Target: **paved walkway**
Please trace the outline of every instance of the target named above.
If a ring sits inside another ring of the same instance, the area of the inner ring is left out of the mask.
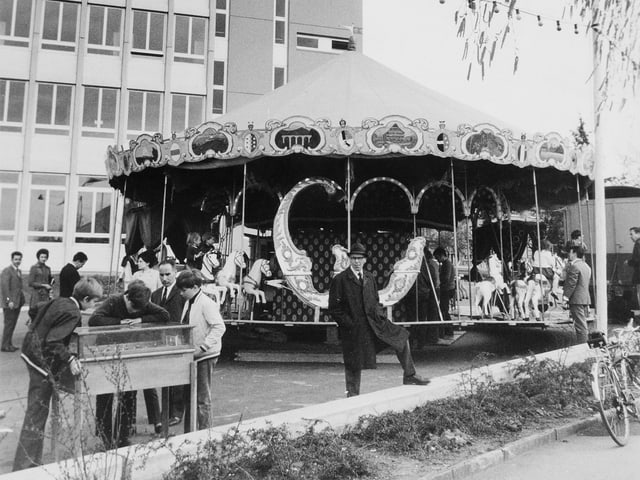
[[[636,421],[632,426],[632,435],[627,446],[621,448],[614,444],[600,423],[558,442],[553,442],[520,455],[494,467],[465,478],[465,480],[538,480],[543,479],[554,480],[558,479],[567,480],[637,480],[640,476],[640,425]]]

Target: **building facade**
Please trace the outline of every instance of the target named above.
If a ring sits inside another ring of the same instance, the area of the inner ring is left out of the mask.
[[[242,105],[294,79],[347,49],[350,32],[345,26],[362,26],[362,1],[353,0],[0,0],[0,144],[4,146],[0,161],[0,262],[9,261],[10,251],[19,250],[25,254],[25,266],[35,262],[35,251],[45,247],[51,252],[49,264],[57,272],[78,250],[88,254],[87,272],[106,272],[117,262],[119,219],[124,203],[108,185],[104,163],[107,145],[125,145],[142,133],[161,133],[164,139]],[[362,36],[355,33],[356,43],[360,50]]]

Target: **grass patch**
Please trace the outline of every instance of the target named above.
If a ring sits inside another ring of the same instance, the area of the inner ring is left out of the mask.
[[[560,418],[586,415],[591,412],[590,361],[567,366],[552,360],[538,361],[531,356],[514,369],[515,382],[499,384],[489,377],[465,376],[461,386],[460,396],[429,402],[411,411],[386,413],[378,416],[364,416],[353,426],[340,433],[312,425],[300,436],[295,437],[284,427],[272,427],[240,434],[236,428],[220,440],[210,440],[199,446],[194,455],[177,454],[175,464],[164,480],[193,480],[204,478],[227,480],[255,479],[278,480],[344,480],[374,477],[379,470],[371,451],[423,460],[435,458],[439,453],[456,451],[481,439],[511,439],[525,428],[547,424]]]

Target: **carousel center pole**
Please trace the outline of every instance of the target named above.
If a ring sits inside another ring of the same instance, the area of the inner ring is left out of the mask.
[[[242,207],[240,237],[240,251],[244,253],[245,220],[246,194],[247,167],[246,161],[243,166],[243,174],[242,197]],[[237,297],[238,320],[241,320],[242,306],[239,299]],[[240,267],[240,283],[242,283],[243,273],[243,269],[244,268]],[[238,296],[243,297],[241,290]]]
[[[591,215],[589,203],[590,199],[588,189],[585,193],[586,197],[587,223],[587,228],[589,236],[589,245],[593,246],[593,238],[591,223],[590,221]],[[598,293],[597,284],[597,273],[595,270],[594,256],[593,247],[589,248],[592,269],[592,278],[594,289],[594,293],[597,299],[597,291]]]
[[[582,235],[584,235],[583,224],[582,206],[581,191],[580,183],[579,178],[580,177],[576,176],[576,186],[578,203],[579,225],[580,231]],[[593,245],[591,245],[591,248],[593,248]]]
[[[166,172],[164,175],[163,197],[162,212],[161,226],[160,243],[160,261],[164,261],[166,258],[166,252],[164,249],[163,251],[164,243],[165,224],[166,212],[167,185],[168,182]]]
[[[350,157],[347,157],[347,176],[346,180],[347,200],[346,204],[347,212],[347,236],[346,243],[348,252],[351,250],[351,161]]]
[[[534,193],[536,213],[536,231],[537,235],[538,257],[538,265],[539,273],[538,282],[542,298],[541,297],[543,310],[541,314],[543,321],[545,315],[544,306],[546,305],[543,287],[542,282],[542,262],[541,243],[540,220],[540,214],[538,196],[537,183],[537,179],[535,167],[533,167],[532,171],[533,177]]]
[[[113,228],[113,234],[111,238],[111,247],[109,269],[109,275],[107,285],[107,292],[111,294],[111,280],[113,273],[113,264],[117,234],[118,228]],[[114,222],[114,226],[117,222],[117,218],[119,210],[120,196],[119,190],[115,198],[114,211],[113,216]]]
[[[471,319],[473,315],[472,283],[471,274],[473,259],[473,254],[471,250],[470,235],[471,237],[472,228],[470,215],[471,213],[471,205],[469,205],[469,210],[466,216],[466,225],[467,229],[466,236],[466,242],[468,259],[467,264],[468,282],[469,290],[468,294],[469,300],[469,318]],[[468,184],[467,169],[466,164],[464,168],[465,190],[465,198],[468,202]]]
[[[129,178],[125,179],[125,183],[122,195],[123,199],[122,202],[123,205],[122,210],[122,215],[121,220],[119,226],[117,225],[115,229],[114,240],[118,245],[117,250],[118,248],[117,258],[120,259],[122,240],[121,241],[122,233],[122,227],[124,220],[124,216],[126,205],[126,196],[128,188],[128,179]],[[119,274],[119,270],[120,262],[118,262],[116,268],[116,279]]]
[[[451,184],[452,206],[452,225],[453,229],[454,261],[455,286],[456,290],[455,295],[455,302],[458,321],[460,321],[460,312],[458,296],[459,288],[459,282],[460,282],[457,270],[458,266],[458,256],[457,233],[456,199],[455,190],[455,181],[453,159],[452,157],[450,162],[451,176]]]

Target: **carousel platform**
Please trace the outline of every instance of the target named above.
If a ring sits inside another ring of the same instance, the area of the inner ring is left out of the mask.
[[[452,321],[409,322],[397,321],[393,323],[409,327],[420,325],[434,326],[443,325],[452,325],[457,327],[476,326],[484,326],[535,327],[545,328],[572,323],[568,310],[558,307],[551,308],[541,314],[540,319],[514,319],[503,313],[494,313],[493,316],[483,317],[474,309],[469,313],[469,308],[461,308],[459,313],[456,309],[451,312]],[[270,319],[255,319],[240,317],[233,314],[224,318],[225,323],[232,326],[251,325],[259,325],[272,326],[277,325],[289,327],[300,326],[312,326],[323,327],[336,326],[335,322],[319,321],[315,322],[303,321],[305,322]],[[588,322],[596,321],[593,309]]]

